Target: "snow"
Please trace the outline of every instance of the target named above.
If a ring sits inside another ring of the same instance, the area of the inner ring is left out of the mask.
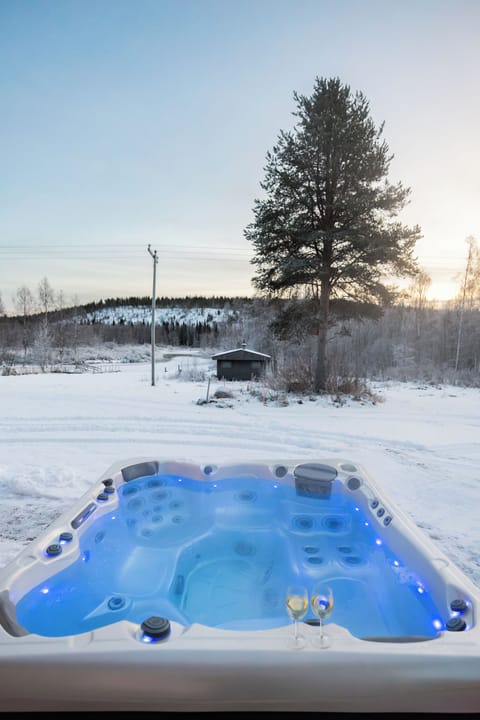
[[[103,363],[102,372],[74,374],[51,373],[0,376],[0,566],[7,564],[94,483],[115,462],[136,457],[191,460],[199,463],[294,459],[302,461],[329,458],[342,458],[361,464],[401,509],[476,583],[480,585],[480,524],[477,519],[480,496],[480,389],[410,383],[374,383],[374,400],[337,402],[333,397],[277,395],[261,383],[217,381],[211,352],[156,348],[156,383],[151,385],[151,361]],[[222,389],[228,397],[215,397],[215,391]]]
[[[217,307],[193,308],[177,306],[155,307],[155,323],[160,324],[164,322],[173,322],[193,324],[206,322],[210,324],[214,322],[219,323],[237,319],[239,314],[235,310]],[[128,323],[151,323],[152,306],[136,306],[126,305],[124,306],[107,306],[85,314],[84,319],[88,322],[99,322],[107,324],[117,323],[121,320]]]

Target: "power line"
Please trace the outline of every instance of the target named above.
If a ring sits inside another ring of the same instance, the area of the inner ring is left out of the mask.
[[[124,258],[141,257],[141,251],[138,245],[125,244],[113,245],[103,244],[99,247],[91,246],[84,244],[59,245],[55,244],[37,244],[33,245],[0,245],[0,254],[5,257],[23,258],[26,253],[31,257],[42,257],[50,252],[55,258],[80,259],[111,258],[111,249],[115,249],[115,258]],[[174,248],[167,248],[162,252],[162,256],[171,259],[188,257],[197,258],[198,253],[202,254],[209,253],[214,255],[214,259],[221,259],[225,258],[234,259],[248,259],[252,257],[254,251],[224,246],[191,245]],[[455,268],[447,267],[440,261],[460,264],[463,266],[464,258],[457,256],[443,256],[439,255],[431,256],[424,255],[418,258],[418,262],[428,266],[428,268],[446,272],[455,271]],[[69,250],[79,249],[83,252],[72,254]],[[119,248],[123,248],[124,252],[119,253]]]
[[[56,251],[61,250],[75,249],[79,248],[83,250],[87,249],[95,251],[96,253],[115,249],[116,251],[120,248],[136,250],[139,254],[141,249],[137,244],[112,244],[104,243],[100,246],[86,243],[49,243],[35,243],[4,245],[0,245],[0,251],[15,252],[21,251],[30,252],[33,250],[40,250],[51,249]],[[246,251],[239,247],[233,247],[230,245],[196,245],[177,245],[175,249],[177,252],[186,251],[207,251],[216,252],[220,251],[225,252],[244,253]],[[164,249],[172,250],[172,247]]]
[[[111,260],[112,253],[104,250],[94,253],[82,252],[34,251],[0,253],[0,261],[5,262],[35,260],[51,260],[68,262],[75,261],[96,261]],[[178,262],[218,262],[241,263],[247,262],[252,258],[251,254],[243,253],[227,253],[214,250],[194,252],[179,252],[168,250],[161,255],[166,259]],[[129,253],[115,252],[115,262],[137,260],[141,261],[141,253]]]

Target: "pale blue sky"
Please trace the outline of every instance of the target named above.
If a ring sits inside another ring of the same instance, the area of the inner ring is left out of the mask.
[[[0,0],[0,292],[9,310],[15,289],[25,284],[35,293],[40,280],[46,276],[55,290],[83,301],[115,296],[150,295],[152,287],[152,261],[146,245],[158,250],[157,295],[251,295],[251,247],[242,236],[251,219],[254,198],[259,195],[265,157],[282,130],[293,126],[294,91],[310,95],[316,77],[336,77],[367,96],[375,124],[385,121],[384,137],[395,157],[389,177],[412,188],[412,201],[400,219],[421,226],[424,237],[417,246],[419,261],[433,279],[432,294],[439,298],[459,286],[467,255],[466,236],[480,237],[480,90],[480,0],[92,0]]]

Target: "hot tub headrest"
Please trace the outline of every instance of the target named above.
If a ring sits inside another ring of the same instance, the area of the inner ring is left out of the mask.
[[[297,494],[305,496],[313,496],[325,499],[330,497],[331,493],[331,485],[337,476],[337,470],[333,467],[328,465],[316,463],[302,463],[294,468],[295,483]]]
[[[155,460],[151,462],[143,462],[131,465],[122,469],[121,471],[124,482],[128,482],[136,479],[140,477],[155,475],[158,471],[158,464]]]

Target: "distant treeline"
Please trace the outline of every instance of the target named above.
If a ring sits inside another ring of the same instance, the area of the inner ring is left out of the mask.
[[[361,379],[387,379],[460,384],[480,387],[480,309],[475,306],[461,306],[457,301],[439,309],[421,298],[413,298],[388,307],[343,301],[332,302],[328,344],[329,387],[334,391],[357,386]],[[295,299],[273,301],[265,298],[198,297],[166,298],[157,299],[156,308],[177,308],[184,311],[168,318],[156,317],[155,344],[205,349],[206,352],[236,348],[244,340],[250,348],[271,355],[271,372],[277,387],[309,391],[314,368],[318,323],[311,301]],[[151,343],[151,298],[130,297],[109,299],[72,308],[57,308],[32,315],[0,318],[0,364],[6,373],[15,364],[37,364],[46,368],[62,362],[78,362],[80,347],[96,348],[106,343],[121,345],[147,345]],[[135,320],[125,311],[127,307],[146,309]],[[200,319],[198,313],[188,316],[188,310],[205,310]],[[206,308],[219,310],[213,314]]]
[[[152,308],[152,298],[148,296],[132,296],[128,297],[107,298],[80,305],[73,305],[66,307],[51,306],[48,311],[48,316],[53,320],[69,318],[93,313],[108,308],[143,307]],[[217,296],[206,297],[200,296],[164,297],[156,297],[156,308],[170,308],[177,307],[188,310],[198,308],[202,309],[209,308],[215,308],[222,309],[227,307],[234,308],[239,308],[247,306],[253,302],[253,297],[239,297]],[[42,310],[35,309],[27,313],[28,317],[34,320],[41,317],[45,314]],[[5,322],[23,320],[24,316],[18,314],[0,318]]]
[[[156,297],[156,307],[163,308],[167,308],[180,307],[185,309],[206,308],[217,308],[222,309],[227,306],[236,307],[242,307],[252,303],[254,299],[247,297],[238,297],[216,296],[206,297],[202,296],[164,297]],[[151,307],[152,303],[152,298],[147,296],[139,297],[133,297],[124,298],[107,298],[99,301],[86,304],[81,307],[87,313],[95,312],[106,307],[112,308],[131,307]]]

